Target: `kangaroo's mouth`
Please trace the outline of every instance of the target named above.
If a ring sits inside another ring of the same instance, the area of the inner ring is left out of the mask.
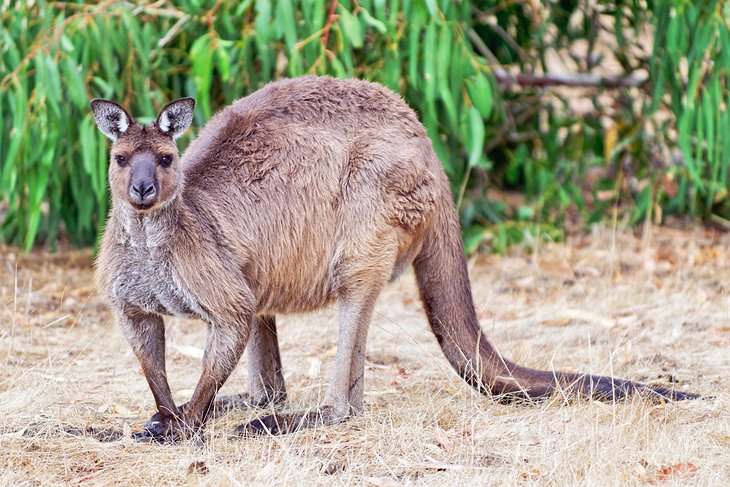
[[[130,202],[132,207],[137,210],[141,211],[145,211],[150,209],[155,205],[156,201],[155,199],[155,201],[141,202]]]

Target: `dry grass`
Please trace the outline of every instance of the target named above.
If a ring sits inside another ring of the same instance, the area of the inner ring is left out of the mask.
[[[727,485],[730,480],[730,259],[727,237],[698,230],[691,232],[659,229],[648,239],[602,229],[564,245],[542,244],[536,253],[517,250],[507,257],[482,256],[470,262],[475,297],[483,327],[506,355],[532,366],[589,371],[675,386],[717,397],[713,400],[654,406],[638,400],[613,405],[584,401],[567,404],[559,398],[537,406],[505,406],[475,393],[452,372],[425,324],[411,273],[386,290],[380,300],[369,338],[365,415],[342,424],[283,437],[242,440],[229,437],[235,426],[262,412],[236,412],[209,424],[203,444],[168,446],[132,443],[128,435],[153,413],[154,404],[137,363],[92,286],[89,252],[36,253],[20,258],[13,248],[0,248],[0,484],[187,484],[421,484],[542,485],[599,484],[620,485],[649,483]],[[313,407],[323,395],[334,350],[336,326],[334,309],[312,315],[280,317],[280,339],[290,399],[286,407]],[[188,400],[199,373],[198,353],[206,335],[200,323],[169,319],[169,376],[177,401]],[[226,392],[246,390],[245,367],[240,365],[225,387]],[[103,442],[105,428],[126,433],[121,440]],[[72,427],[88,432],[77,437],[66,432]]]

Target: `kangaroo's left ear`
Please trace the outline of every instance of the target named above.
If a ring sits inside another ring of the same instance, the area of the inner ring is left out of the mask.
[[[161,132],[172,137],[174,139],[178,138],[188,129],[192,122],[195,103],[194,98],[186,97],[174,101],[165,106],[161,111],[157,119],[155,124]]]

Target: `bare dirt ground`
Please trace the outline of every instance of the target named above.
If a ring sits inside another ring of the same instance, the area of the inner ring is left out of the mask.
[[[656,405],[638,399],[618,404],[565,400],[559,396],[539,405],[502,405],[473,391],[456,376],[441,353],[422,312],[411,272],[382,294],[369,335],[365,414],[348,422],[288,436],[241,439],[231,437],[236,425],[260,415],[263,411],[238,411],[209,423],[203,442],[174,445],[134,444],[129,436],[154,412],[154,402],[135,359],[93,286],[90,251],[40,252],[21,257],[14,248],[0,247],[0,484],[209,485],[427,484],[432,485],[629,485],[633,484],[728,485],[730,478],[730,237],[704,230],[653,229],[650,236],[599,228],[590,235],[572,239],[566,244],[541,244],[514,250],[507,256],[480,256],[470,261],[476,304],[483,328],[504,354],[530,366],[608,374],[703,393],[715,399]],[[279,317],[279,333],[289,396],[286,408],[315,407],[326,389],[336,338],[336,311],[329,309],[313,315]],[[178,402],[188,400],[198,376],[206,328],[199,322],[172,319],[168,321],[168,374]],[[229,394],[246,390],[246,367],[241,364],[223,390]]]

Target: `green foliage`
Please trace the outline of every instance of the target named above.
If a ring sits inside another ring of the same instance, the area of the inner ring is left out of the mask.
[[[449,174],[459,183],[465,178],[465,167],[487,163],[484,156],[485,124],[493,105],[492,81],[485,62],[475,52],[463,33],[472,18],[468,3],[370,0],[330,2],[325,0],[220,2],[201,0],[149,5],[107,2],[90,5],[41,1],[33,3],[18,2],[2,15],[0,63],[2,75],[0,150],[1,189],[8,208],[1,236],[29,248],[40,236],[54,242],[62,222],[69,237],[78,244],[91,244],[107,212],[105,141],[94,127],[87,101],[93,97],[114,98],[136,114],[151,118],[167,100],[186,95],[197,97],[196,121],[201,126],[215,110],[277,78],[314,73],[375,80],[403,93],[420,113]]]
[[[678,163],[670,173],[680,181],[681,189],[668,203],[671,210],[706,216],[714,210],[726,219],[730,213],[730,201],[728,197],[728,170],[730,163],[730,89],[727,81],[730,76],[730,3],[718,0],[703,2],[671,2],[664,0],[659,1],[658,34],[655,39],[654,54],[650,64],[652,76],[656,81],[650,110],[658,110],[664,97],[669,94],[670,108],[677,123],[677,143],[681,153]]]
[[[727,188],[730,122],[729,74],[730,70],[730,3],[711,0],[695,2],[668,0],[646,2],[578,1],[548,2],[542,10],[510,2],[489,3],[476,12],[474,31],[479,35],[475,44],[492,65],[516,65],[522,72],[611,74],[622,80],[647,79],[610,91],[600,86],[573,88],[510,87],[495,108],[506,116],[491,122],[485,151],[492,167],[490,175],[471,178],[466,189],[464,217],[487,229],[492,239],[525,240],[502,228],[526,221],[562,229],[618,216],[632,224],[649,218],[659,222],[669,214],[729,219],[730,199]],[[520,204],[507,205],[482,197],[488,186],[523,194]]]
[[[401,93],[418,112],[450,177],[461,215],[468,250],[486,242],[496,251],[523,239],[559,238],[565,224],[599,221],[607,209],[623,210],[633,222],[663,212],[730,215],[727,174],[730,151],[727,146],[730,43],[727,2],[661,0],[644,3],[576,0],[533,4],[502,1],[394,0],[246,0],[239,2],[208,0],[72,3],[39,1],[14,3],[0,14],[0,217],[4,214],[0,238],[29,247],[40,240],[54,244],[61,230],[76,245],[92,244],[102,226],[108,206],[106,182],[107,142],[94,126],[87,101],[94,96],[116,100],[148,122],[167,101],[182,96],[196,97],[196,124],[201,127],[215,110],[277,78],[313,73],[376,80]],[[651,78],[643,87],[607,91],[597,86],[579,93],[591,106],[579,116],[571,106],[575,93],[536,87],[507,87],[503,94],[490,70],[499,66],[513,66],[523,72],[550,72],[553,57],[566,58],[578,72],[604,71],[601,47],[608,32],[614,41],[613,56],[622,76],[647,71]],[[523,193],[520,203],[510,205],[489,195],[493,190]],[[646,49],[646,30],[655,31],[653,48]],[[184,148],[191,135],[180,140]]]

